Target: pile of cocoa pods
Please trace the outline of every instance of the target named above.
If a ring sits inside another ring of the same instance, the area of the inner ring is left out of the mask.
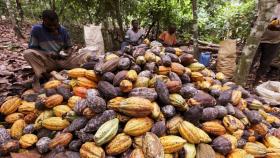
[[[7,97],[5,102],[1,105],[0,110],[2,121],[0,127],[0,155],[4,156],[14,152],[27,152],[31,150],[37,150],[41,155],[54,154],[65,151],[71,151],[73,156],[84,158],[113,158],[117,157],[126,158],[252,158],[257,157],[280,158],[280,108],[271,106],[257,96],[251,94],[240,86],[228,81],[222,73],[215,73],[196,61],[192,55],[186,53],[179,48],[152,46],[148,44],[144,44],[134,47],[127,47],[124,52],[112,52],[98,57],[94,57],[80,68],[75,68],[67,71],[67,80],[61,80],[52,79],[44,84],[42,89],[38,94],[31,90],[27,90],[20,96]]]

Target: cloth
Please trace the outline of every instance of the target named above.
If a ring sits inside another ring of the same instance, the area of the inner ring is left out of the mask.
[[[126,32],[125,39],[128,39],[130,43],[131,42],[138,42],[142,35],[143,37],[144,34],[144,30],[142,29],[140,29],[136,32],[133,31],[132,28],[130,29]]]
[[[259,67],[257,71],[257,78],[258,78],[264,75],[268,72],[270,65],[273,59],[278,55],[280,46],[280,43],[275,44],[265,43],[261,43],[258,48],[258,55],[260,52],[261,56],[260,59],[260,63]]]
[[[53,35],[42,25],[44,24],[37,24],[32,27],[31,36],[29,44],[29,48],[32,49],[38,49],[44,51],[51,51],[58,52],[63,49],[66,49],[72,46],[69,35],[66,29],[62,26],[59,27],[59,35]]]
[[[271,43],[273,44],[280,43],[280,31],[272,31],[268,29],[267,28],[263,35],[261,42],[262,43]],[[271,19],[271,21],[275,19],[276,19],[280,20],[280,3],[278,3],[275,9],[274,14]]]
[[[256,87],[256,90],[259,96],[263,99],[268,103],[271,105],[280,105],[280,82],[276,81],[267,81]]]
[[[51,58],[46,55],[47,53],[40,50],[28,49],[24,51],[24,57],[25,59],[31,66],[32,67],[35,74],[38,78],[42,77],[42,73],[47,73],[55,70],[66,69],[73,69],[71,68],[79,67],[86,62],[91,57],[91,53],[85,53],[77,54],[73,54],[64,60],[55,60]]]
[[[169,31],[166,31],[162,33],[159,37],[160,40],[165,41],[163,42],[169,45],[171,45],[171,46],[176,44],[176,35],[174,34],[171,35],[167,32]]]

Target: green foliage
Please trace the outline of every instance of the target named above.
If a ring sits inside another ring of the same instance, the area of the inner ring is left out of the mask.
[[[141,20],[141,26],[147,29],[151,26],[153,26],[152,33],[156,32],[156,35],[167,28],[168,25],[173,24],[177,24],[177,33],[179,37],[184,40],[190,39],[192,35],[192,9],[191,0],[55,0],[56,11],[59,15],[61,23],[64,25],[79,25],[82,29],[82,25],[90,23],[102,23],[113,29],[120,28],[122,34],[130,25],[130,21],[135,18]],[[212,0],[211,2],[207,0],[199,0],[198,6],[199,39],[208,41],[217,42],[225,38],[232,38],[244,41],[250,30],[254,18],[256,5],[254,0]],[[21,1],[24,12],[24,14],[29,20],[38,21],[42,10],[51,8],[50,0],[33,0],[31,1]],[[0,12],[3,12],[4,1],[0,0]]]

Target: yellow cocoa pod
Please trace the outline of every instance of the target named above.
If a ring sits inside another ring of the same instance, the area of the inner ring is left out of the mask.
[[[256,132],[262,136],[265,136],[266,135],[268,131],[268,127],[263,123],[257,123],[259,124],[252,125],[252,129]]]
[[[42,121],[42,126],[50,130],[62,130],[67,127],[68,127],[70,123],[65,119],[63,119],[60,117],[49,117],[51,118],[47,118]]]
[[[55,136],[55,138],[54,138],[49,142],[48,147],[51,149],[55,148],[57,146],[65,146],[69,144],[73,137],[74,136],[70,133],[62,133],[60,134]]]
[[[55,116],[60,117],[64,116],[62,115],[64,114],[72,110],[71,109],[69,106],[65,105],[59,105],[53,108],[53,109]]]
[[[23,101],[22,103],[18,108],[18,112],[25,114],[34,113],[36,111],[35,106],[35,102],[29,102]]]
[[[37,129],[43,128],[42,127],[42,121],[53,116],[54,116],[53,111],[51,110],[47,110],[49,111],[45,111],[40,114],[35,121],[34,127]]]
[[[280,148],[280,139],[274,136],[270,135],[266,135],[263,142],[264,142],[265,146],[268,148]]]
[[[151,102],[147,99],[142,98],[138,97],[130,97],[126,99],[122,100],[118,109],[118,111],[119,111],[129,116],[138,117],[143,117],[147,116],[152,113],[153,109],[153,106]]]
[[[96,144],[96,145],[100,146],[108,142],[113,139],[113,138],[117,133],[119,125],[119,121],[116,117],[115,119],[110,120],[106,122],[103,124],[102,125],[97,131],[94,136],[94,140]]]
[[[136,81],[138,76],[137,77],[137,72],[134,70],[130,70],[127,72],[126,79],[127,79],[133,82]]]
[[[225,156],[219,153],[215,152],[215,158],[225,158]]]
[[[105,158],[105,154],[104,150],[100,147],[96,146],[94,142],[87,142],[83,144],[80,149],[80,157],[83,158]]]
[[[185,67],[182,65],[178,63],[172,63],[171,66],[171,71],[177,73],[179,75],[183,75],[185,72]]]
[[[107,104],[108,109],[112,109],[113,110],[118,111],[120,107],[120,103],[127,98],[119,97],[115,97],[117,98],[114,98],[110,100],[109,101]]]
[[[187,141],[182,138],[178,136],[170,135],[166,136],[164,136],[160,138],[160,141],[164,149],[164,153],[168,154],[170,153],[174,153],[180,150],[184,147],[184,145],[186,142]]]
[[[53,81],[49,81],[44,84],[44,88],[47,89],[57,88],[62,82],[58,80],[51,80]]]
[[[218,135],[218,136],[222,135],[226,133],[226,130],[223,125],[222,126],[219,122],[215,121],[207,121],[209,122],[204,122],[202,125],[202,129],[206,132],[214,135]]]
[[[18,107],[20,106],[22,102],[20,98],[18,97],[12,97],[10,98],[3,103],[0,108],[0,113],[5,114],[3,115],[8,115],[13,113],[17,111]]]
[[[245,150],[241,149],[235,149],[230,153],[228,154],[227,158],[246,158],[247,153],[246,152]]]
[[[196,149],[194,144],[192,144],[186,143],[183,148],[183,149],[185,152],[185,158],[195,158],[196,154]]]
[[[128,80],[122,80],[120,83],[120,88],[122,92],[127,93],[131,91],[133,87],[132,82]]]
[[[117,55],[112,53],[113,54],[106,55],[105,60],[105,61],[109,61],[113,59],[119,59],[119,55],[118,57]]]
[[[146,61],[149,62],[156,62],[156,55],[153,53],[149,51],[146,51],[145,55],[144,56]]]
[[[154,134],[150,132],[147,132],[143,138],[143,143],[142,150],[146,158],[153,158],[157,157],[160,158],[164,157],[164,149],[161,143],[159,138]]]
[[[90,88],[97,88],[97,84],[94,82],[85,77],[78,77],[76,83],[77,81],[77,85],[81,87]]]
[[[75,68],[68,71],[68,76],[74,78],[80,77],[84,77],[87,70],[83,68]]]
[[[20,120],[15,121],[12,126],[10,130],[11,137],[15,139],[20,139],[20,138],[23,134],[23,129],[25,128],[26,124],[24,120],[22,119],[18,119]]]
[[[247,142],[245,146],[244,145],[244,150],[248,153],[256,157],[262,157],[266,156],[267,152],[267,150],[265,146],[260,143],[257,143]]]
[[[190,68],[191,71],[193,72],[197,72],[202,70],[206,67],[204,65],[198,62],[196,62],[191,64],[187,67]]]
[[[77,101],[81,100],[81,97],[77,96],[73,96],[69,98],[68,101],[67,105],[72,109],[74,108],[77,102]]]
[[[117,117],[121,123],[125,123],[129,121],[130,119],[130,117],[128,116],[117,113]]]
[[[222,81],[226,79],[225,75],[221,72],[216,73],[216,76],[215,76],[217,80],[218,80]]]
[[[233,90],[231,98],[231,101],[233,105],[238,105],[241,100],[242,94],[242,92],[238,90]]]
[[[152,118],[155,119],[159,118],[160,114],[161,110],[160,112],[160,108],[159,105],[155,102],[153,102],[152,105],[153,105]]]
[[[146,77],[140,77],[138,76],[136,81],[134,85],[135,88],[140,87],[148,87],[149,85],[149,81],[150,79]]]
[[[30,147],[35,144],[38,140],[37,136],[33,134],[27,134],[23,135],[20,139],[19,142],[22,148],[25,148],[23,149]]]
[[[202,130],[199,128],[197,128],[200,139],[200,142],[203,143],[208,143],[212,141],[212,140],[207,133]]]
[[[107,146],[106,149],[106,153],[109,155],[117,155],[124,152],[128,149],[129,149],[132,144],[132,140],[130,136],[129,136],[124,133],[120,133],[122,134],[118,134]]]
[[[146,158],[143,152],[140,148],[135,148],[131,153],[129,158]]]
[[[191,79],[193,82],[202,81],[204,80],[203,75],[199,72],[192,72],[191,75]]]
[[[85,77],[95,82],[98,82],[99,80],[99,78],[96,74],[94,70],[87,70],[85,73]]]
[[[175,134],[174,135],[179,133],[178,128],[178,127],[181,121],[182,122],[183,122],[183,118],[179,115],[177,115],[171,118],[171,119],[167,121],[166,127],[167,129],[167,133],[171,134]]]
[[[14,113],[7,115],[5,118],[5,122],[12,124],[16,121],[20,119],[23,119],[24,118],[24,114],[20,113]]]
[[[169,97],[170,103],[174,106],[180,108],[184,108],[186,103],[185,99],[179,94],[173,93],[175,94],[170,94]]]
[[[181,121],[178,127],[179,132],[181,136],[189,142],[193,144],[197,144],[200,143],[200,137],[198,128],[196,127],[191,123],[187,121],[183,121],[182,123]]]
[[[159,66],[158,70],[158,74],[161,75],[168,75],[170,73],[171,69],[170,67],[160,66]]]
[[[145,136],[142,135],[140,136],[134,137],[133,143],[133,147],[136,148],[141,148],[142,150],[143,144],[143,137]]]
[[[245,128],[243,123],[238,119],[230,115],[228,115],[224,117],[223,120],[223,124],[226,129],[232,133],[238,130],[239,129],[243,130]]]
[[[63,101],[63,96],[58,94],[54,94],[54,95],[47,97],[45,101],[45,106],[48,108],[52,108],[56,106],[61,104]]]
[[[126,124],[124,128],[124,133],[125,133],[132,136],[139,136],[147,132],[152,128],[153,124],[153,120],[148,117],[143,117],[145,118],[133,118],[129,120]]]

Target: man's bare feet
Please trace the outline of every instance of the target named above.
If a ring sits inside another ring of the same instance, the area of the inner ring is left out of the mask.
[[[38,77],[34,76],[34,77],[33,81],[34,79],[33,85],[33,89],[35,92],[39,92],[41,88],[40,81]]]

